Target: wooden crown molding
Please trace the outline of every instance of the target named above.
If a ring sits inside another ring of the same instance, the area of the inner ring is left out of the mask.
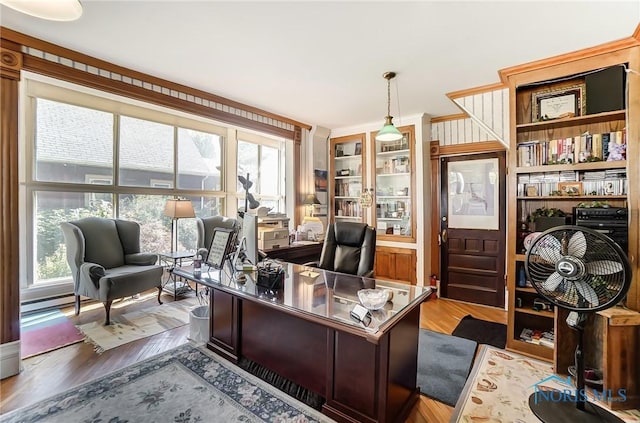
[[[231,107],[270,118],[309,130],[312,126],[251,106],[190,87],[120,66],[49,42],[0,26],[0,32],[3,46],[9,43],[35,49],[89,65],[104,70],[164,87],[180,92],[199,97]]]
[[[496,83],[467,89],[451,92],[446,94],[448,98],[452,100],[458,98],[465,97],[473,95],[485,93],[507,88],[507,85],[503,82]]]
[[[0,75],[4,78],[19,80],[20,78],[20,72],[22,68],[22,53],[12,50],[6,48],[0,47]]]
[[[498,71],[501,81],[506,84],[509,77],[518,74],[542,69],[553,66],[564,64],[591,57],[610,53],[627,48],[638,46],[640,45],[640,24],[632,37],[606,43],[596,46],[564,54],[503,69]]]

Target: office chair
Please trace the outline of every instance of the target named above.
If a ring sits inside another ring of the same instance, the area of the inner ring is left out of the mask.
[[[376,232],[374,228],[364,223],[356,222],[344,222],[340,221],[328,225],[320,259],[316,264],[319,268],[327,270],[360,276],[373,277],[376,241]]]

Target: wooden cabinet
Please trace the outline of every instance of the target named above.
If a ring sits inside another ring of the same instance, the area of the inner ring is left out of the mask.
[[[376,248],[375,271],[375,277],[381,279],[385,279],[416,284],[416,251],[412,249],[379,246]]]
[[[567,373],[567,363],[572,363],[575,347],[572,332],[565,322],[567,310],[533,310],[533,301],[539,297],[534,288],[523,286],[525,251],[523,240],[534,229],[527,218],[538,208],[554,208],[562,210],[569,216],[579,203],[596,204],[604,202],[611,206],[626,207],[637,202],[638,193],[634,191],[630,175],[637,174],[637,164],[626,160],[606,161],[612,145],[614,154],[620,149],[619,145],[626,143],[628,151],[637,151],[637,137],[629,137],[630,130],[637,135],[638,103],[624,105],[618,110],[588,110],[588,102],[596,102],[600,99],[586,96],[588,75],[603,68],[613,68],[633,62],[637,64],[638,48],[612,44],[602,49],[592,49],[581,54],[576,53],[503,71],[510,89],[511,145],[508,155],[508,201],[507,284],[509,293],[507,349],[554,362],[557,373]],[[528,329],[554,332],[555,338],[554,345],[547,347],[520,340],[521,331]],[[585,331],[585,344],[591,346],[604,336],[605,329]],[[625,341],[611,338],[600,342],[603,351],[619,350]],[[601,353],[601,359],[595,363],[605,369],[619,365],[614,362],[620,358]],[[637,239],[638,227],[637,218],[632,217],[629,222],[630,240]],[[637,245],[629,242],[629,256],[637,257]],[[630,99],[638,93],[638,85],[628,85]]]
[[[343,221],[364,221],[363,208],[360,203],[360,198],[364,188],[364,179],[366,172],[364,157],[365,157],[365,133],[357,134],[330,139],[329,182],[331,193],[331,211],[330,222]]]

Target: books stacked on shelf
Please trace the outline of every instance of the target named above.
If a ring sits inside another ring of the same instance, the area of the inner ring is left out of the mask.
[[[517,162],[519,167],[526,167],[556,164],[580,163],[595,160],[608,161],[610,151],[615,149],[610,148],[611,144],[626,145],[626,130],[598,134],[591,134],[587,133],[573,137],[541,141],[537,140],[519,143],[517,147]],[[615,160],[625,159],[622,157],[615,157]]]
[[[534,329],[524,328],[520,335],[520,340],[530,343],[543,346],[550,348],[554,347],[554,331],[543,331],[538,329]]]
[[[533,172],[529,174],[518,174],[517,185],[517,195],[530,197],[558,195],[558,182],[565,182],[582,181],[583,185],[583,192],[585,196],[592,195],[602,196],[611,195],[626,195],[628,192],[628,183],[625,169],[608,169],[606,170],[587,171],[581,172],[569,170],[558,172]]]

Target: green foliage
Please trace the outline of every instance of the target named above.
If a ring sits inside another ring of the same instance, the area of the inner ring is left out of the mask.
[[[37,276],[38,280],[44,280],[65,277],[70,275],[70,271],[66,259],[66,247],[64,244],[60,244],[56,250],[50,255],[44,258],[43,263],[37,266]]]
[[[535,222],[537,218],[542,217],[563,217],[567,214],[562,210],[557,208],[552,208],[542,207],[535,210],[529,215],[528,220],[530,222]]]

